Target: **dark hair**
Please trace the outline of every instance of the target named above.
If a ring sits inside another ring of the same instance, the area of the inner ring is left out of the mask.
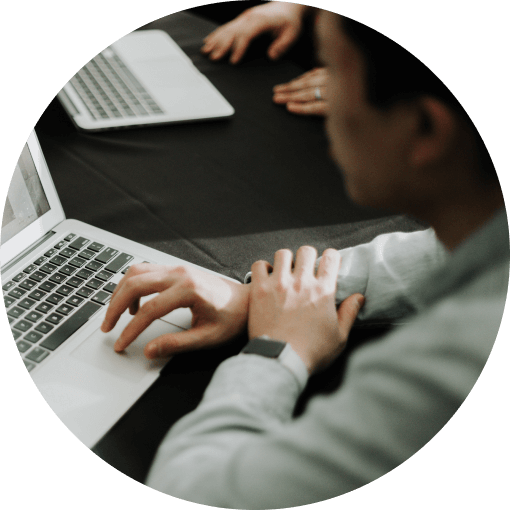
[[[364,56],[367,69],[367,80],[368,100],[373,106],[383,109],[387,108],[399,101],[416,98],[423,95],[433,96],[448,106],[467,123],[475,137],[479,167],[483,178],[490,180],[498,180],[495,168],[485,145],[478,131],[462,106],[455,97],[439,78],[424,64],[401,46],[382,34],[358,22],[346,17],[341,17],[342,31],[353,41]]]

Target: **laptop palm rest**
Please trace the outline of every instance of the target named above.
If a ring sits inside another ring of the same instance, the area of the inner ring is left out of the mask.
[[[163,334],[183,331],[183,329],[169,323],[159,320],[154,321],[140,336],[121,353],[116,353],[113,347],[115,342],[133,317],[126,311],[121,317],[113,330],[108,333],[103,333],[98,329],[93,333],[72,352],[71,356],[121,379],[134,383],[141,381],[148,372],[158,371],[168,362],[169,358],[152,360],[146,358],[143,351],[146,344],[151,340]]]

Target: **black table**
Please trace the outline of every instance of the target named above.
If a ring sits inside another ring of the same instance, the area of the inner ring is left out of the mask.
[[[243,277],[257,258],[271,260],[276,249],[289,248],[295,251],[302,244],[313,244],[320,252],[329,246],[338,249],[369,241],[379,234],[392,231],[411,231],[422,227],[411,219],[385,215],[353,205],[346,196],[338,170],[328,158],[322,119],[295,116],[271,102],[272,86],[300,75],[305,70],[289,60],[270,62],[262,50],[265,44],[255,45],[241,65],[234,67],[225,62],[212,63],[200,54],[201,39],[214,28],[214,24],[189,13],[178,13],[154,22],[143,28],[159,28],[168,32],[234,107],[237,113],[231,119],[90,134],[76,131],[58,102],[53,101],[38,122],[36,129],[67,217],[83,221],[239,280]],[[237,353],[245,341],[245,337],[214,351],[180,355],[171,360],[158,380],[135,405],[93,449],[105,461],[137,480],[143,481],[159,442],[173,423],[196,406],[215,368],[225,357]],[[301,413],[311,395],[330,390],[340,383],[346,356],[321,376],[313,378],[296,411]],[[355,332],[351,344],[357,345],[376,333]]]

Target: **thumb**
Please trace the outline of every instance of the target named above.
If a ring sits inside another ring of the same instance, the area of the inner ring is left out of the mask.
[[[295,27],[287,27],[280,33],[270,46],[268,50],[268,55],[270,59],[275,60],[285,53],[296,40],[299,32]]]
[[[338,321],[340,332],[344,338],[347,338],[357,316],[365,302],[365,299],[363,295],[358,293],[350,296],[343,301],[340,306],[337,313]]]

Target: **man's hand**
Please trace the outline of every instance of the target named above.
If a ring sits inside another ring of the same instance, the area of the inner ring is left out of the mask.
[[[273,89],[273,101],[278,104],[284,104],[289,112],[304,115],[314,115],[323,116],[326,114],[327,104],[326,100],[327,94],[326,90],[327,72],[325,68],[316,68],[285,84],[276,85]]]
[[[134,317],[122,333],[114,347],[117,352],[124,350],[144,330],[155,320],[179,308],[190,308],[193,316],[191,330],[163,335],[154,339],[147,344],[144,351],[147,358],[163,357],[185,351],[209,347],[223,343],[239,334],[246,327],[248,308],[249,286],[236,283],[191,267],[181,266],[177,267],[148,264],[138,264],[131,267],[117,286],[113,294],[101,330],[107,332],[114,328],[120,316],[128,308]],[[139,307],[139,298],[159,292],[159,294]]]
[[[276,59],[286,52],[297,39],[302,29],[304,13],[310,8],[305,6],[283,2],[272,2],[246,10],[234,20],[219,27],[205,38],[201,51],[213,60],[218,60],[224,57],[227,53],[231,52],[230,61],[233,65],[238,63],[244,55],[252,40],[264,33],[271,33],[274,39],[268,50],[269,58]]]
[[[315,274],[315,267],[317,252],[313,247],[305,246],[298,250],[294,267],[292,265],[292,251],[282,249],[275,254],[273,270],[269,273],[270,265],[263,260],[253,264],[249,306],[248,331],[250,339],[264,335],[276,340],[284,341],[290,344],[303,361],[310,373],[326,368],[340,353],[344,348],[351,328],[364,302],[364,297],[360,294],[355,294],[344,300],[337,312],[335,305],[335,296],[337,276],[340,265],[340,254],[332,249],[325,250]]]

